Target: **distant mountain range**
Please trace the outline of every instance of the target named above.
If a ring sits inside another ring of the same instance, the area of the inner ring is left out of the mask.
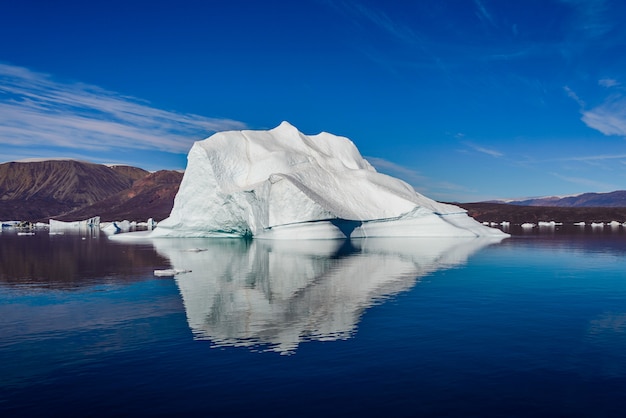
[[[511,204],[494,203],[486,202],[480,202],[476,203],[462,203],[457,205],[467,210],[469,215],[480,222],[498,222],[507,221],[513,224],[520,224],[528,222],[535,223],[542,221],[553,221],[567,223],[571,224],[577,222],[609,222],[613,221],[626,222],[626,206],[622,207],[566,207],[544,206],[523,206]]]
[[[516,200],[494,200],[480,203],[497,203],[521,206],[537,206],[560,207],[626,207],[626,191],[621,190],[607,193],[586,193],[575,195],[562,197],[558,196],[541,197]]]
[[[100,215],[102,221],[124,220],[145,220],[151,217],[158,221],[163,219],[169,215],[183,174],[179,172],[164,170],[152,173],[136,167],[126,166],[109,166],[74,160],[47,160],[31,162],[12,162],[0,164],[0,220],[14,220],[47,221],[51,218],[59,220],[78,220]]]
[[[0,220],[21,220],[46,222],[50,219],[70,221],[86,219],[95,216],[100,216],[102,221],[127,220],[144,221],[151,217],[158,221],[166,218],[170,214],[183,174],[177,171],[163,170],[152,173],[133,166],[110,166],[74,160],[47,160],[27,162],[12,162],[0,164]],[[574,196],[558,197],[547,197],[508,201],[498,201],[456,204],[468,210],[469,215],[480,221],[491,221],[530,222],[555,220],[563,222],[574,221],[626,221],[626,191],[616,191],[609,193],[586,193]]]
[[[527,222],[535,223],[541,221],[555,221],[567,223],[582,222],[609,222],[613,221],[626,222],[626,191],[616,191],[608,193],[588,193],[566,196],[552,196],[513,200],[497,200],[481,202],[456,204],[467,210],[469,215],[480,222],[497,222],[506,221],[519,224]]]

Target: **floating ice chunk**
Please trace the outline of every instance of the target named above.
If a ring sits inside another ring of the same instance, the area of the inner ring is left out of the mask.
[[[188,273],[192,271],[191,270],[183,269],[164,269],[162,270],[154,270],[154,275],[160,277],[166,277],[173,276],[184,273]]]
[[[137,222],[131,222],[127,220],[120,221],[106,222],[101,224],[100,227],[105,234],[110,235],[121,233],[129,232],[133,228],[137,226]]]
[[[49,221],[50,232],[54,233],[58,231],[85,230],[94,227],[99,227],[100,221],[100,216],[96,216],[85,220],[76,221],[72,221],[68,222],[51,219]]]
[[[10,228],[17,227],[20,223],[22,221],[2,221],[2,228]]]
[[[199,252],[203,252],[209,250],[206,248],[190,248],[182,251],[191,252],[195,252],[193,253]]]
[[[554,227],[558,224],[554,221],[539,221],[538,224],[539,227]]]

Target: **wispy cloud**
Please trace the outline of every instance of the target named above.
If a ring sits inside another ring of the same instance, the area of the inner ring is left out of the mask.
[[[477,8],[477,16],[478,16],[480,20],[487,22],[492,25],[496,27],[496,22],[492,16],[488,11],[481,0],[475,0],[474,2]]]
[[[582,121],[589,127],[597,130],[606,135],[626,136],[626,98],[622,96],[612,96],[603,103],[596,107],[582,112]]]
[[[357,24],[364,20],[368,22],[389,35],[400,40],[411,44],[420,41],[419,37],[410,27],[399,22],[391,18],[381,10],[368,7],[359,2],[349,1],[330,1],[329,4],[338,10],[354,19]]]
[[[391,174],[403,179],[414,186],[422,186],[428,183],[428,178],[417,171],[378,157],[365,157],[367,161],[371,163],[377,170]]]
[[[576,177],[566,176],[556,173],[550,173],[554,176],[562,180],[585,187],[592,190],[601,191],[610,191],[619,189],[620,187],[614,184],[610,184],[593,180],[592,179]]]
[[[563,88],[567,95],[575,101],[576,101],[581,108],[584,108],[586,105],[584,101],[568,86],[566,86]]]
[[[619,86],[620,84],[617,80],[613,79],[607,79],[602,79],[598,81],[598,84],[601,86],[609,88],[612,87]]]
[[[580,111],[582,115],[581,119],[587,126],[600,132],[608,136],[614,135],[619,136],[626,136],[626,97],[620,92],[614,93],[609,96],[600,104],[594,107],[587,109],[586,103],[573,90],[566,86],[564,89],[570,98],[576,101],[580,107]],[[605,87],[613,87],[621,85],[617,80],[609,79],[598,80],[598,84]]]
[[[493,149],[486,148],[484,147],[468,141],[464,141],[464,144],[469,147],[475,151],[491,156],[497,158],[503,157],[505,155],[501,152]]]
[[[553,159],[549,160],[544,160],[547,161],[594,161],[613,160],[626,159],[626,154],[602,154],[600,155],[578,156],[558,158]]]
[[[211,118],[192,114],[184,114],[158,109],[144,101],[83,83],[57,81],[50,75],[32,71],[26,68],[0,63],[0,145],[61,147],[76,150],[100,151],[118,149],[132,149],[155,150],[177,153],[186,153],[194,140],[202,139],[216,131],[246,128],[245,124],[235,120]]]
[[[588,39],[597,39],[607,34],[613,27],[613,19],[611,18],[609,5],[606,0],[561,0],[562,2],[571,6],[575,13],[575,18],[573,22],[574,27],[579,34]]]
[[[426,176],[415,170],[384,159],[376,157],[365,157],[378,171],[404,180],[412,186],[419,192],[424,194],[431,198],[442,200],[453,200],[458,199],[459,192],[465,193],[470,192],[466,187],[445,181],[434,180]]]

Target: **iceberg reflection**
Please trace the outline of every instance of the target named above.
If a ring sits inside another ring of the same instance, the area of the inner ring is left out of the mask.
[[[175,277],[184,303],[189,325],[196,338],[210,340],[216,346],[244,346],[271,350],[286,354],[294,352],[301,342],[311,340],[329,341],[349,338],[354,331],[364,310],[376,303],[410,288],[423,276],[437,270],[465,264],[469,256],[489,244],[500,242],[502,238],[393,238],[344,241],[323,240],[271,241],[227,239],[156,239],[152,241],[158,253],[169,258],[173,268],[192,271]]]

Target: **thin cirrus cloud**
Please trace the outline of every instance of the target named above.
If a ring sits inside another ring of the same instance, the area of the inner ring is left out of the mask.
[[[614,25],[613,17],[610,13],[609,2],[606,0],[561,0],[562,2],[571,6],[574,12],[573,24],[577,34],[589,39],[595,39],[603,37],[611,30]]]
[[[449,182],[435,181],[421,174],[417,171],[382,158],[367,156],[366,160],[372,164],[379,171],[402,179],[407,182],[417,190],[422,193],[426,193],[431,197],[442,199],[447,199],[455,194],[450,192],[468,192],[466,188]],[[430,190],[432,188],[436,188],[438,192]]]
[[[480,20],[488,22],[490,25],[497,26],[494,19],[485,6],[480,0],[475,0],[475,4],[477,8],[477,13],[476,13]]]
[[[612,135],[621,136],[626,136],[626,98],[620,96],[618,97],[612,97],[608,99],[603,103],[596,107],[587,111],[582,111],[582,121],[591,128],[595,129],[608,136]]]
[[[190,114],[184,114],[157,109],[140,100],[83,83],[69,83],[56,81],[51,76],[21,67],[0,63],[0,144],[16,146],[41,146],[66,148],[77,150],[102,151],[116,149],[131,149],[154,150],[175,153],[186,153],[194,140],[201,139],[216,131],[246,128],[245,124],[236,120],[211,118]]]
[[[368,7],[359,2],[351,2],[339,0],[327,2],[335,9],[339,11],[345,15],[350,17],[356,25],[361,25],[363,21],[367,22],[393,38],[409,44],[413,44],[420,41],[420,37],[414,32],[412,28],[397,21],[391,18],[385,13],[378,9]]]
[[[382,158],[367,156],[366,160],[372,164],[377,169],[394,175],[400,177],[414,186],[429,184],[428,178],[422,175],[418,172],[412,169],[400,165]]]
[[[568,86],[564,87],[566,94],[579,104],[582,117],[580,118],[588,127],[598,131],[607,136],[626,136],[626,98],[619,87],[621,86],[620,81],[613,79],[602,79],[597,82],[601,86],[611,90],[611,94],[605,98],[603,102],[593,107],[587,108],[587,104]]]
[[[504,156],[505,155],[501,152],[493,149],[486,148],[471,142],[465,141],[465,145],[466,145],[475,151],[488,155],[495,158],[499,158]]]
[[[619,86],[620,84],[617,80],[613,79],[602,79],[598,81],[598,84],[604,87],[610,88],[611,87]]]
[[[564,181],[568,182],[596,190],[606,191],[615,190],[619,188],[617,185],[600,182],[591,179],[583,178],[578,177],[566,176],[556,173],[550,173],[554,176]]]

